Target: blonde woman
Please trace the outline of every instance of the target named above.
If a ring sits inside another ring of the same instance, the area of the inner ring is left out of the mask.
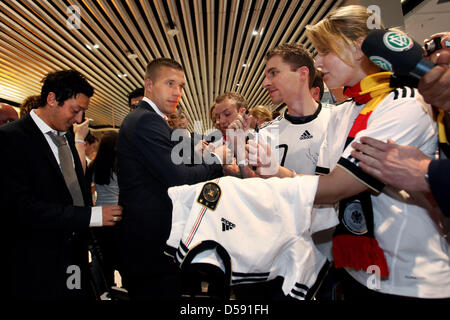
[[[329,149],[328,161],[332,170],[328,175],[320,177],[315,199],[316,204],[327,204],[339,202],[339,224],[334,232],[332,250],[335,268],[344,268],[342,281],[345,299],[389,299],[450,298],[450,261],[447,243],[424,208],[415,204],[402,192],[384,184],[363,172],[350,154],[352,150],[351,141],[358,141],[362,135],[385,141],[390,138],[400,144],[416,146],[429,157],[433,157],[437,143],[436,126],[429,112],[429,106],[425,104],[416,89],[405,87],[391,88],[391,73],[383,72],[362,53],[361,44],[370,31],[366,25],[370,15],[364,6],[346,6],[338,9],[313,26],[307,26],[307,35],[317,51],[315,65],[323,74],[324,80],[330,89],[344,87],[345,94],[352,99],[336,107],[328,128],[327,142]],[[258,155],[260,164],[268,165],[266,160],[271,156],[260,139],[258,147],[253,141],[249,143],[250,158]],[[279,166],[276,176],[293,177],[295,173]],[[393,37],[402,37],[397,32]]]
[[[250,108],[249,112],[256,120],[256,124],[260,127],[267,122],[272,120],[272,114],[268,108],[262,105],[258,105],[251,108]]]

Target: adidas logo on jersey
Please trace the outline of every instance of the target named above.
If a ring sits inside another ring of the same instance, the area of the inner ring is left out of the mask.
[[[300,140],[312,139],[313,137],[309,132],[308,130],[304,130],[306,131],[300,136]]]
[[[232,230],[236,225],[233,223],[223,218],[221,219],[222,223],[222,231]]]

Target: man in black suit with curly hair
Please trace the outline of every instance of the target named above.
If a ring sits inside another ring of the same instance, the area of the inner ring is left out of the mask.
[[[75,70],[64,70],[51,73],[44,78],[41,93],[41,106],[20,119],[0,128],[0,150],[5,151],[0,158],[0,166],[3,170],[0,182],[0,198],[2,218],[2,246],[4,277],[6,284],[6,294],[9,298],[38,300],[93,299],[94,295],[90,281],[90,273],[88,263],[88,245],[90,238],[90,227],[101,226],[111,226],[120,220],[121,208],[117,206],[91,207],[92,203],[90,191],[86,188],[83,169],[74,143],[85,143],[75,140],[71,129],[73,124],[82,121],[83,114],[88,108],[89,102],[94,90],[83,76]]]

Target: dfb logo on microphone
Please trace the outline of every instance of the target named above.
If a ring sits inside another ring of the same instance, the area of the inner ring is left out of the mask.
[[[391,50],[392,51],[399,52],[406,51],[412,48],[414,44],[412,40],[407,35],[397,32],[386,32],[383,37],[383,41],[387,48]]]

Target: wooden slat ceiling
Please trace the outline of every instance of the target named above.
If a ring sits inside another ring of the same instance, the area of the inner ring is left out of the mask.
[[[238,91],[247,98],[250,106],[262,104],[274,109],[269,97],[261,85],[263,79],[264,57],[267,50],[284,42],[300,42],[313,51],[304,34],[304,25],[313,24],[321,19],[331,10],[340,5],[343,1],[317,0],[313,1],[267,0],[140,0],[112,0],[60,0],[54,1],[9,0],[0,2],[0,98],[19,103],[29,96],[40,93],[41,80],[46,74],[57,70],[73,68],[83,73],[96,90],[86,116],[94,119],[93,126],[119,126],[128,113],[127,94],[143,84],[143,77],[148,61],[160,57],[170,57],[184,65],[187,82],[180,106],[186,111],[192,127],[197,120],[196,131],[205,130],[213,126],[209,118],[209,109],[217,95],[227,91]],[[75,6],[80,10],[80,20],[73,14]],[[179,32],[175,35],[170,34],[173,29]]]

